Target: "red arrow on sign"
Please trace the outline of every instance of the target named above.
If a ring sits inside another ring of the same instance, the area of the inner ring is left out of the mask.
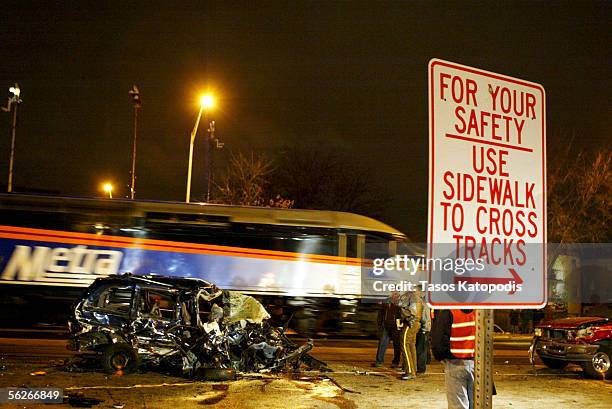
[[[510,273],[512,274],[512,278],[485,277],[455,277],[453,282],[458,283],[459,281],[463,281],[467,283],[495,284],[511,284],[514,282],[517,284],[522,284],[523,280],[513,268],[509,268]],[[513,290],[508,293],[510,296],[516,292]]]

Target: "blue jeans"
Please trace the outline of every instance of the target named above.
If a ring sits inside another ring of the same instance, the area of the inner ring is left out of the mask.
[[[376,363],[380,364],[384,363],[384,358],[389,342],[392,341],[393,343],[394,352],[393,363],[395,364],[399,364],[400,356],[400,350],[399,331],[393,328],[388,328],[384,327],[380,330],[381,332],[377,350],[376,359]]]
[[[448,405],[448,409],[473,409],[474,367],[474,361],[465,359],[444,359],[445,374],[446,392]]]

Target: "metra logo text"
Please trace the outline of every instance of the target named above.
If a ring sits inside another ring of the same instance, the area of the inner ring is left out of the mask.
[[[81,245],[70,248],[53,248],[42,246],[30,246],[16,245],[14,250],[0,278],[2,280],[29,281],[48,281],[54,278],[64,281],[71,278],[84,278],[88,275],[98,275],[103,276],[113,274],[117,274],[123,254],[119,251],[89,249],[85,246]]]

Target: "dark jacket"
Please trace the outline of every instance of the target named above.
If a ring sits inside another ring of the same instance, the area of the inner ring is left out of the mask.
[[[400,307],[393,303],[392,303],[390,299],[386,299],[382,305],[381,310],[379,310],[377,322],[379,329],[383,327],[389,329],[396,328],[396,319],[402,318],[401,317]]]
[[[431,344],[432,352],[436,360],[441,361],[447,359],[453,359],[454,357],[450,351],[450,342],[451,328],[453,320],[452,314],[450,310],[438,310],[432,324],[431,337]]]
[[[435,318],[432,324],[431,337],[431,344],[432,352],[436,360],[441,361],[447,359],[457,359],[451,352],[450,344],[451,330],[453,322],[453,316],[451,310],[439,310],[436,314]],[[461,310],[466,313],[472,310]]]

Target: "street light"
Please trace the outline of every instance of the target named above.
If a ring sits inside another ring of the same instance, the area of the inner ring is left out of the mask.
[[[215,104],[215,99],[213,98],[215,97],[210,94],[206,94],[201,96],[200,101],[200,105],[205,108],[209,109],[213,108]]]
[[[191,180],[192,170],[193,154],[193,150],[195,138],[203,111],[205,115],[205,123],[206,121],[206,114],[209,110],[213,108],[215,104],[215,100],[213,95],[209,94],[205,94],[200,97],[200,109],[193,129],[190,136],[190,143],[189,158],[187,179],[186,198],[186,203],[190,203]]]
[[[140,95],[138,87],[134,84],[132,88],[128,93],[132,96],[132,98],[134,109],[134,118],[133,141],[133,147],[132,164],[131,173],[130,196],[131,200],[133,200],[135,196],[135,184],[136,158],[137,136],[138,112],[141,108],[141,104]]]
[[[106,183],[103,185],[103,189],[108,195],[109,199],[112,199],[112,191],[113,187],[111,183]]]
[[[16,82],[14,87],[10,87],[9,90],[11,96],[9,96],[7,106],[1,108],[5,112],[10,112],[12,108],[13,115],[12,119],[11,138],[11,145],[9,165],[9,173],[8,177],[7,190],[9,193],[12,192],[13,170],[14,159],[15,141],[16,137],[17,115],[18,106],[22,101],[20,98],[20,90],[19,86]]]

